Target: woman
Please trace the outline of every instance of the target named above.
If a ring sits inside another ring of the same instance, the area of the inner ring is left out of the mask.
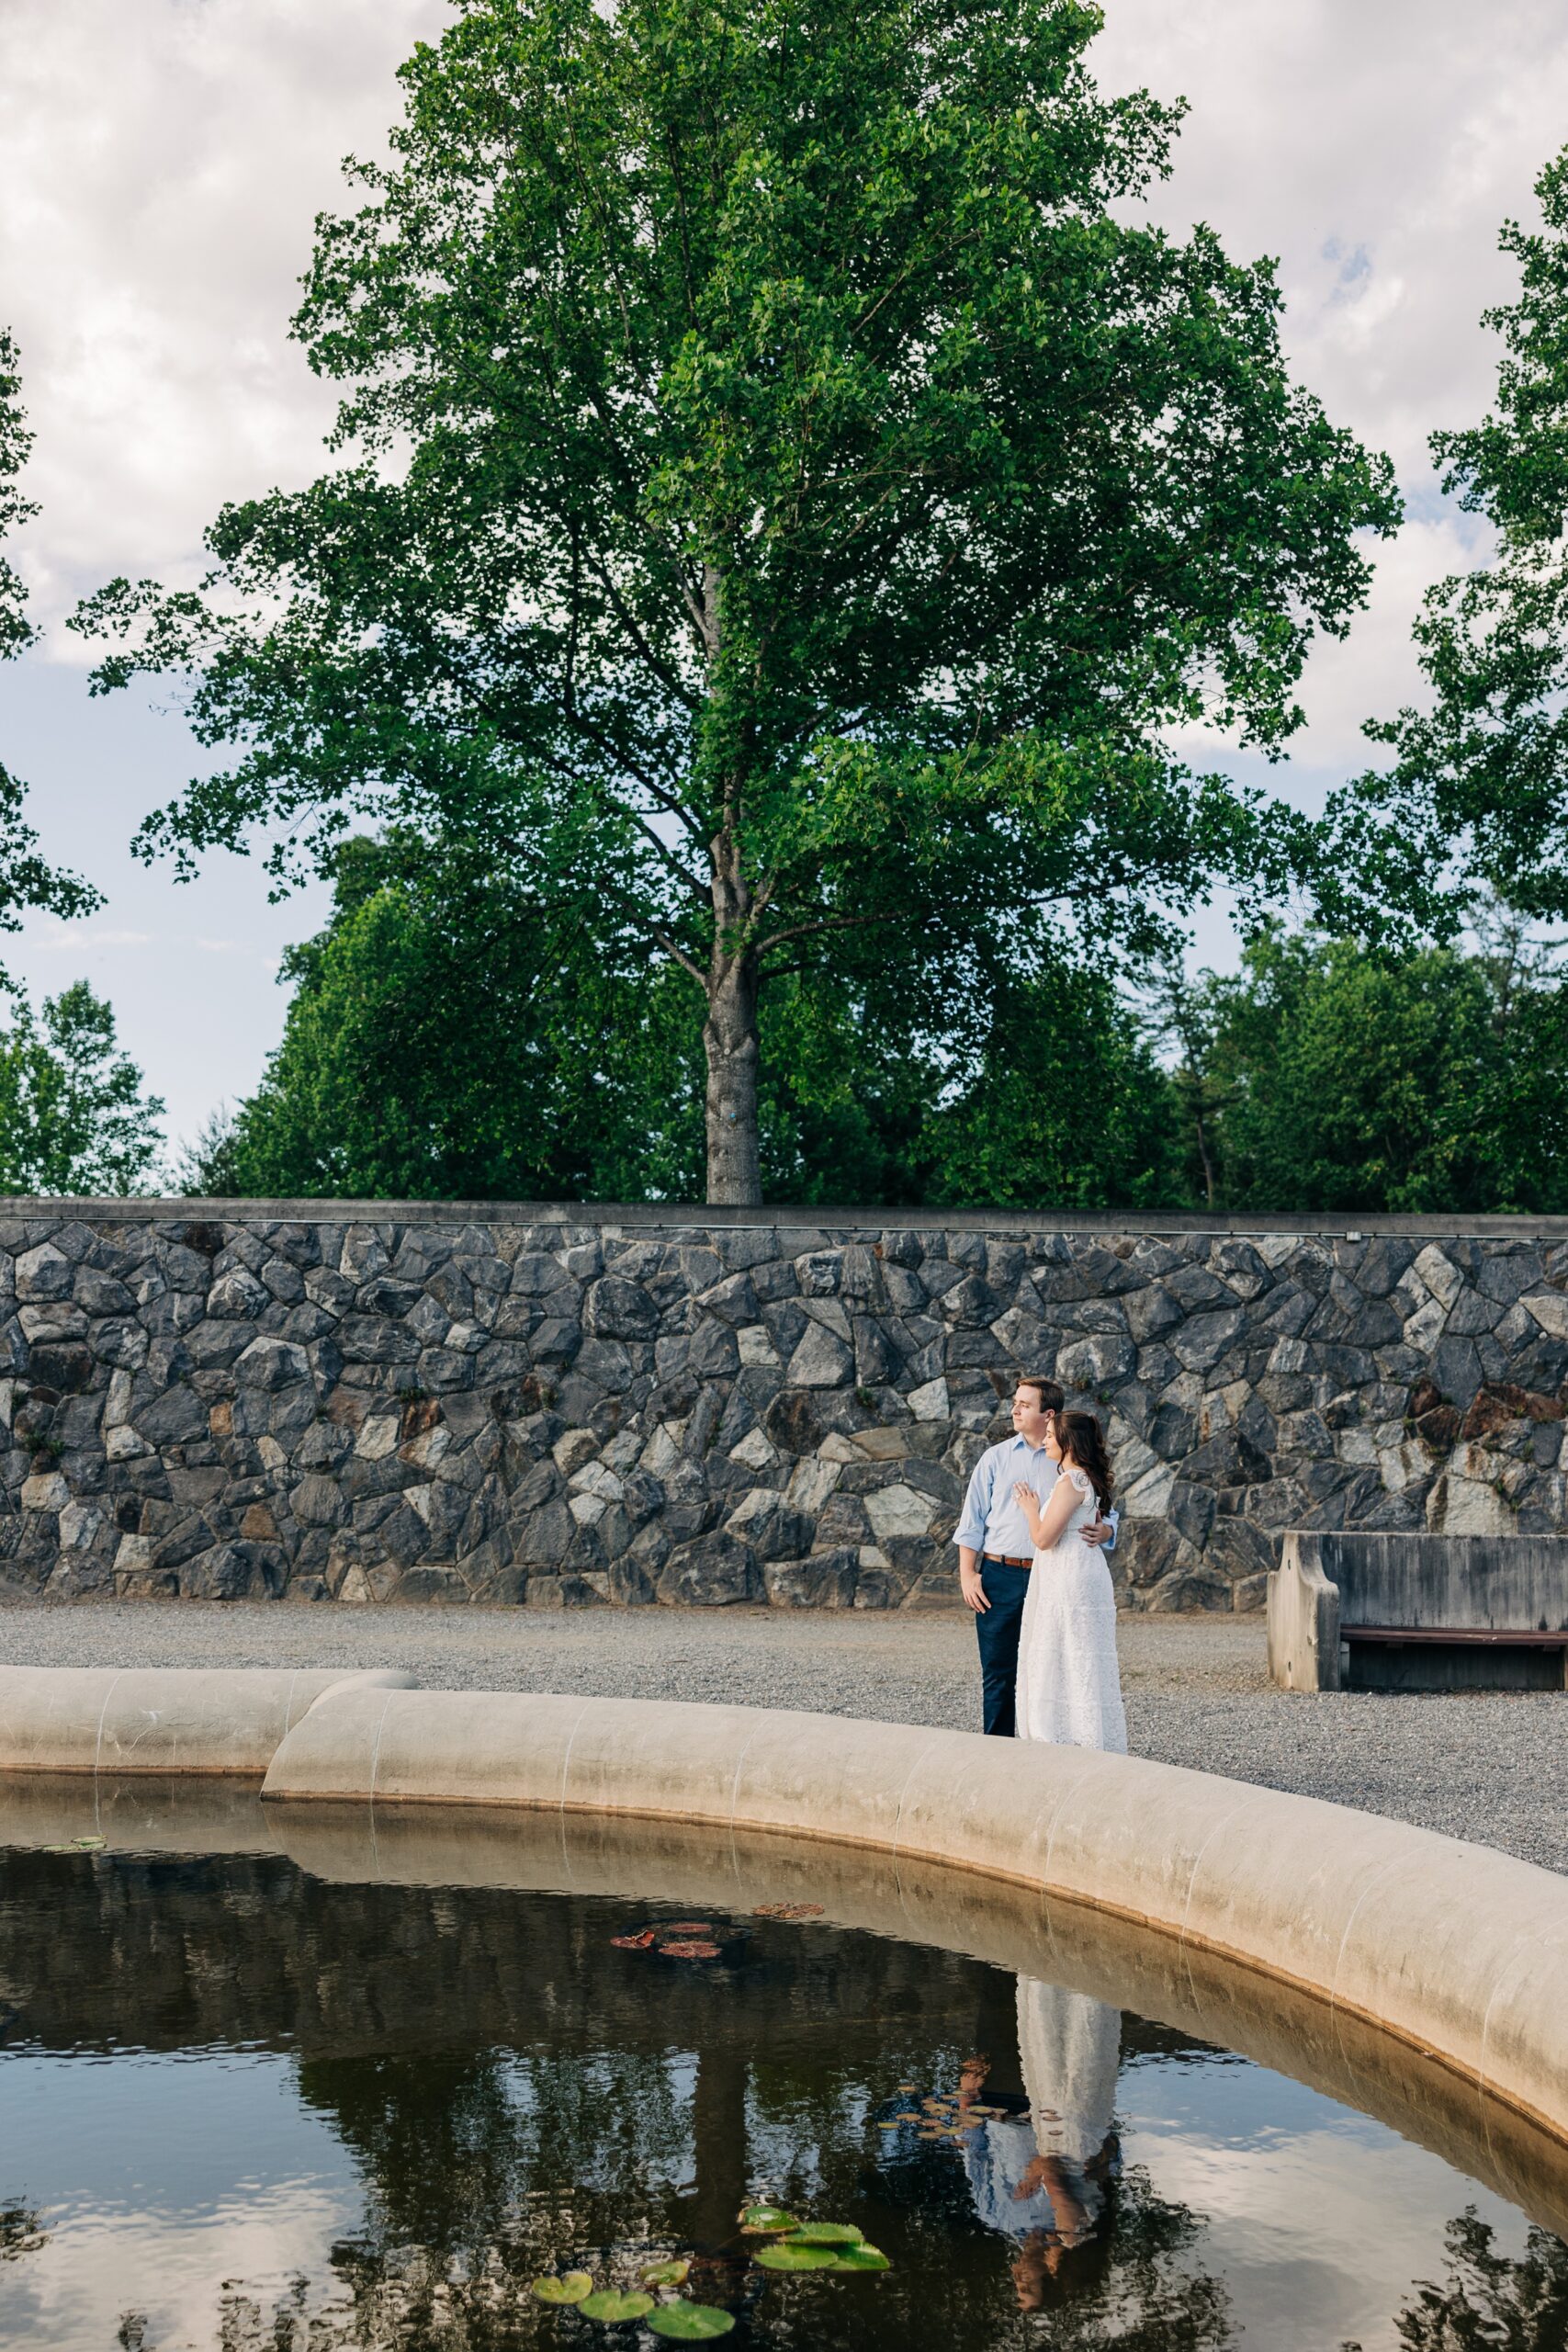
[[[1016,1701],[1017,1736],[1126,1753],[1126,1734],[1116,1654],[1114,1598],[1108,1566],[1100,1551],[1081,1540],[1080,1531],[1111,1505],[1112,1480],[1099,1421],[1088,1412],[1066,1411],[1052,1415],[1044,1438],[1045,1451],[1059,1467],[1055,1483],[1043,1505],[1029,1483],[1019,1480],[1014,1490],[1035,1545],[1021,1632]]]

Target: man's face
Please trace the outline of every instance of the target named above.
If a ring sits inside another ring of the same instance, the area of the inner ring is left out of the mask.
[[[1040,1393],[1036,1388],[1020,1384],[1015,1390],[1012,1402],[1012,1420],[1015,1430],[1036,1449],[1043,1444],[1051,1416],[1043,1407]]]

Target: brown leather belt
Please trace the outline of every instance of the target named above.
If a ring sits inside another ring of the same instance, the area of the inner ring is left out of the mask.
[[[1030,1568],[1032,1565],[1032,1555],[1021,1557],[981,1554],[983,1564],[1002,1565],[1016,1568]]]

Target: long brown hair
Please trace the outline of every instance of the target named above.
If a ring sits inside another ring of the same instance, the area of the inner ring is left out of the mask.
[[[1097,1496],[1101,1511],[1110,1509],[1113,1488],[1113,1476],[1100,1424],[1093,1414],[1081,1410],[1065,1410],[1055,1414],[1055,1429],[1065,1460],[1075,1464],[1089,1476]]]

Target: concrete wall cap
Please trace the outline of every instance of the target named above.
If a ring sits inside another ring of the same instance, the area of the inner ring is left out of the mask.
[[[360,1689],[410,1688],[415,1679],[394,1668],[364,1670],[33,1668],[0,1668],[0,1772],[99,1773],[141,1772],[263,1775],[287,1735],[325,1693]]]

